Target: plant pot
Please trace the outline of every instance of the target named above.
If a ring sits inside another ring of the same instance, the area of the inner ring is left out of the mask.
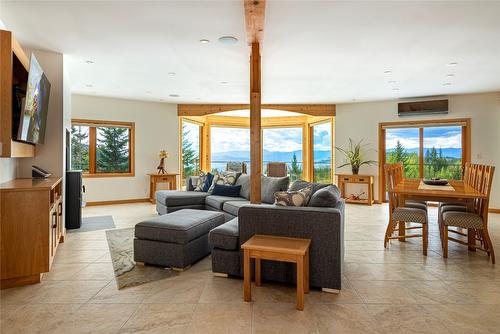
[[[352,173],[353,175],[357,175],[359,172],[359,167],[357,166],[352,166]]]

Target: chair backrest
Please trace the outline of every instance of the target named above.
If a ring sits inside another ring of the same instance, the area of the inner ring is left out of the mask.
[[[285,162],[269,162],[267,165],[267,176],[274,177],[283,177],[288,175],[288,173],[287,166]]]
[[[247,166],[245,162],[235,161],[228,161],[226,165],[226,171],[230,171],[237,172],[245,174],[247,173]]]
[[[402,173],[403,165],[400,163],[393,164],[385,164],[384,167],[385,177],[387,185],[387,188],[389,196],[389,206],[392,212],[398,205],[398,196],[394,193],[392,191],[395,185],[402,181],[403,177],[402,178]]]
[[[488,215],[489,203],[491,192],[494,173],[495,167],[487,165],[479,165],[480,175],[480,181],[476,182],[478,186],[477,186],[476,190],[480,191],[487,198],[476,200],[475,207],[476,212],[481,215],[484,221],[487,222]]]

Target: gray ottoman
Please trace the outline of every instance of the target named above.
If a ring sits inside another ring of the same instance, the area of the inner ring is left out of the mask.
[[[210,230],[224,223],[225,221],[223,213],[219,212],[188,209],[184,209],[160,216],[138,223],[135,227],[134,252],[134,261],[146,264],[177,268],[182,269],[201,259],[210,254],[211,249],[208,243],[208,234]]]

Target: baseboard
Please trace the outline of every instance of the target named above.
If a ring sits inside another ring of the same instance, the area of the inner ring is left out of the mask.
[[[495,213],[500,214],[500,208],[489,208],[489,212],[491,213]]]
[[[130,199],[120,200],[102,201],[86,202],[86,206],[100,206],[107,205],[124,204],[137,203],[150,202],[150,198],[142,198],[138,199]]]

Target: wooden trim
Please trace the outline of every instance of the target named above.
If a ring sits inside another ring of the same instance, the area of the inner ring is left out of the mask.
[[[12,51],[19,60],[26,70],[29,71],[30,65],[30,58],[26,55],[24,51],[18,42],[13,36],[12,39]]]
[[[470,118],[458,118],[456,119],[445,119],[423,120],[402,121],[390,122],[383,122],[379,123],[379,126],[384,127],[396,127],[401,126],[414,127],[418,127],[421,125],[429,125],[427,124],[437,125],[441,124],[446,125],[452,124],[463,123],[470,124]]]
[[[96,206],[111,205],[122,204],[139,203],[143,203],[145,202],[150,203],[150,199],[148,198],[140,198],[138,199],[130,199],[118,200],[100,201],[86,202],[86,206]]]
[[[76,119],[76,118],[71,120],[72,125],[84,125],[97,127],[102,126],[102,127],[111,126],[120,126],[124,127],[133,128],[135,127],[135,123],[133,122],[117,121],[99,120],[81,119]]]
[[[491,213],[500,214],[500,208],[489,208],[488,212],[489,211]]]
[[[96,173],[96,128],[94,127],[89,127],[89,174],[93,174]]]
[[[261,186],[262,164],[262,141],[261,118],[261,64],[260,47],[259,43],[252,43],[252,49],[250,59],[250,145],[250,156],[251,164],[250,185],[251,191],[250,195],[251,203],[261,203]]]
[[[265,18],[265,12],[266,0],[244,0],[245,17],[245,21],[247,38],[247,42],[250,46],[253,43],[261,43],[263,39],[264,24]]]
[[[385,154],[386,138],[386,131],[381,124],[379,124],[378,139],[378,152],[379,158],[378,156],[379,161],[378,166],[378,177],[379,181],[378,188],[378,201],[382,203],[386,202],[385,195],[385,183],[386,185],[385,179],[384,166],[386,158]]]
[[[302,165],[303,173],[302,177],[304,180],[312,182],[313,180],[313,163],[314,159],[312,145],[313,147],[312,132],[312,127],[306,121],[302,128]]]
[[[422,128],[419,128],[419,177],[422,178],[423,178],[424,172],[424,147],[423,149],[424,143],[424,128],[420,127]]]
[[[205,116],[222,112],[241,110],[246,110],[250,109],[250,104],[178,104],[177,106],[178,116]],[[335,116],[336,109],[336,105],[332,104],[262,104],[261,109],[279,110],[299,113],[314,116]]]
[[[179,138],[179,168],[180,182],[180,186],[182,190],[183,177],[184,179],[183,170],[183,152],[182,148],[183,132],[183,122],[184,122],[182,117],[179,117],[179,132],[178,130]]]
[[[131,175],[129,176],[134,176],[135,174],[135,123],[131,123],[131,127],[129,129],[129,170]]]

